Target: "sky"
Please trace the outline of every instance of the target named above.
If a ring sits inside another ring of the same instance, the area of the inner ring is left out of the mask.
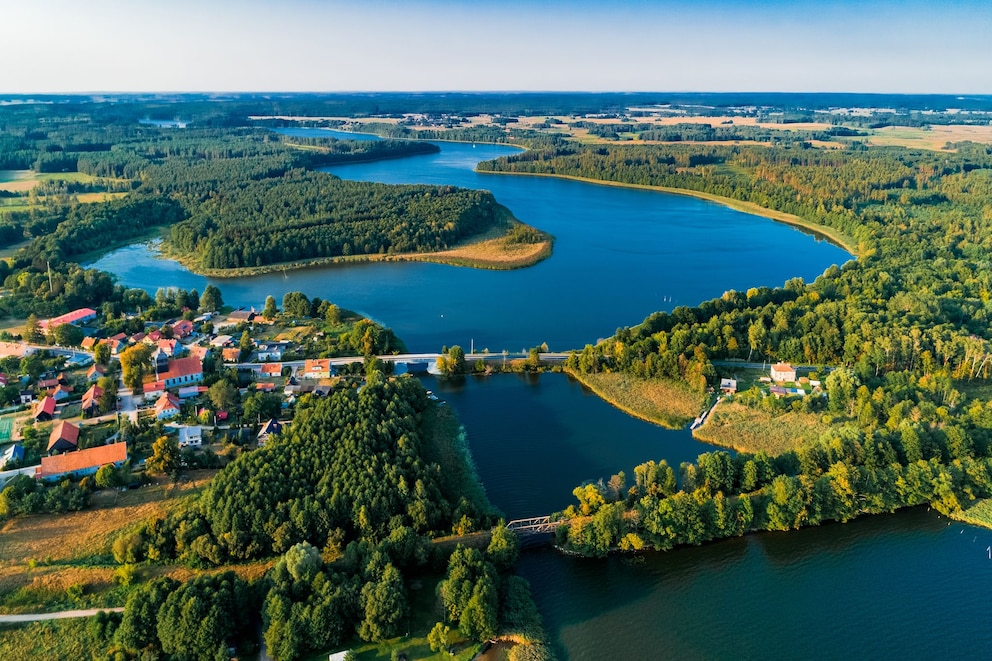
[[[769,91],[992,94],[992,3],[988,0],[845,0],[801,1],[687,0],[625,1],[553,0],[537,1],[367,0],[0,0],[0,94],[96,92],[267,91]]]

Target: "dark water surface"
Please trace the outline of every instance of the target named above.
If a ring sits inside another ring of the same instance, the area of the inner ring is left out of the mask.
[[[970,659],[992,655],[987,597],[992,591],[992,532],[952,523],[924,509],[783,534],[765,534],[635,558],[575,559],[545,549],[523,553],[518,570],[531,582],[547,628],[565,659]],[[513,148],[447,143],[440,154],[332,168],[340,177],[394,183],[436,183],[489,189],[522,220],[557,236],[554,256],[535,267],[512,272],[490,272],[428,264],[346,265],[216,282],[230,304],[262,306],[266,295],[298,290],[362,312],[391,327],[415,350],[436,350],[445,344],[517,350],[547,341],[553,350],[580,347],[656,311],[705,300],[726,290],[780,284],[793,275],[812,279],[831,264],[847,261],[848,253],[789,227],[693,198],[541,178],[475,174],[475,162],[513,152]],[[625,470],[630,481],[634,464],[664,458],[675,467],[709,448],[682,431],[667,431],[633,419],[608,406],[562,375],[501,376],[431,386],[457,411],[468,432],[474,459],[491,500],[510,517],[542,515],[569,505],[575,485]],[[168,285],[202,290],[206,280],[138,245],[103,257],[95,266],[116,273],[124,284],[153,290]],[[329,135],[308,128],[294,135]]]
[[[987,602],[992,586],[992,531],[966,526],[920,508],[892,514],[785,533],[765,533],[662,553],[599,560],[568,557],[546,548],[524,552],[516,570],[530,581],[547,628],[564,658],[579,660],[618,659],[987,659],[992,652],[992,620]],[[470,447],[490,499],[510,517],[542,515],[573,502],[570,492],[577,484],[625,470],[630,484],[633,464],[665,458],[674,466],[710,449],[682,431],[668,431],[633,419],[607,405],[563,375],[547,374],[536,377],[508,375],[472,379],[457,385],[428,384],[457,411],[468,432]]]
[[[436,351],[447,345],[516,351],[547,342],[552,351],[581,347],[613,333],[619,325],[636,325],[652,312],[682,304],[693,305],[732,289],[780,285],[791,276],[813,279],[829,265],[848,261],[849,253],[791,227],[694,198],[539,177],[476,174],[473,169],[478,162],[519,151],[507,146],[443,143],[439,154],[327,168],[342,178],[392,183],[446,184],[491,190],[518,218],[557,237],[553,256],[534,267],[513,271],[489,271],[423,263],[348,264],[244,278],[215,280],[228,304],[262,307],[266,296],[298,290],[359,311],[393,328],[412,351]],[[123,284],[153,291],[165,285],[202,289],[208,281],[170,260],[159,259],[143,244],[110,253],[93,265],[118,275]],[[293,135],[335,135],[319,129],[296,129]]]

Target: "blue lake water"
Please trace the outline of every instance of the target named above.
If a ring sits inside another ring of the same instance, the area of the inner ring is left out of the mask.
[[[992,591],[992,532],[950,522],[923,508],[890,515],[787,533],[763,534],[638,558],[576,559],[543,549],[524,553],[517,570],[530,581],[547,629],[562,657],[569,659],[981,659],[992,651],[987,595]],[[394,183],[438,183],[488,189],[520,219],[558,237],[553,257],[534,267],[514,272],[490,272],[427,264],[348,265],[215,282],[231,304],[261,306],[266,296],[297,289],[363,312],[392,327],[413,349],[434,350],[445,344],[516,350],[546,341],[554,350],[581,346],[656,311],[699,302],[728,290],[779,284],[796,275],[811,280],[831,264],[847,261],[848,253],[787,226],[692,198],[543,178],[476,174],[476,162],[513,151],[508,147],[444,143],[440,154],[330,169],[340,177]],[[709,449],[683,431],[668,431],[632,419],[606,405],[562,374],[533,377],[506,375],[429,385],[460,414],[478,470],[491,500],[509,516],[541,515],[570,504],[572,487],[654,459],[677,465]],[[124,284],[153,290],[164,285],[203,288],[206,280],[138,245],[105,256],[96,266],[116,273]],[[334,135],[324,130],[298,129],[296,135]]]
[[[491,190],[519,219],[557,237],[553,256],[535,266],[514,271],[490,271],[421,263],[384,263],[339,265],[245,278],[209,280],[221,288],[226,303],[261,308],[266,296],[297,290],[363,313],[391,327],[415,351],[436,351],[447,345],[517,351],[546,342],[553,351],[581,347],[613,333],[619,325],[636,325],[652,312],[682,304],[693,305],[732,289],[780,285],[793,275],[812,280],[828,266],[848,261],[849,253],[791,227],[691,197],[537,177],[478,174],[473,170],[477,162],[517,151],[506,146],[441,143],[441,153],[327,169],[341,178],[392,183],[450,184]],[[109,254],[93,265],[118,275],[123,284],[153,291],[165,284],[202,290],[208,281],[170,260],[157,259],[147,246],[135,245]],[[293,134],[327,136],[336,132],[317,129],[296,129]]]

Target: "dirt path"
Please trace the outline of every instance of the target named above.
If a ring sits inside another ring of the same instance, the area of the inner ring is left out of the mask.
[[[0,624],[7,623],[18,623],[58,619],[89,617],[95,616],[99,611],[112,612],[121,612],[125,609],[117,607],[118,608],[107,608],[61,611],[62,612],[28,614],[0,615]]]

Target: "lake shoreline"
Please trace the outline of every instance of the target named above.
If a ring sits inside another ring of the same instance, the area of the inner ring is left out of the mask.
[[[492,174],[543,177],[561,179],[606,186],[659,192],[696,198],[716,203],[738,211],[766,218],[784,224],[809,230],[819,237],[848,252],[855,258],[859,257],[859,253],[853,244],[853,240],[828,227],[811,222],[794,215],[766,208],[759,205],[709,193],[687,189],[641,184],[635,184],[568,175],[545,173],[519,172],[482,170],[476,169],[476,173],[485,175]]]

